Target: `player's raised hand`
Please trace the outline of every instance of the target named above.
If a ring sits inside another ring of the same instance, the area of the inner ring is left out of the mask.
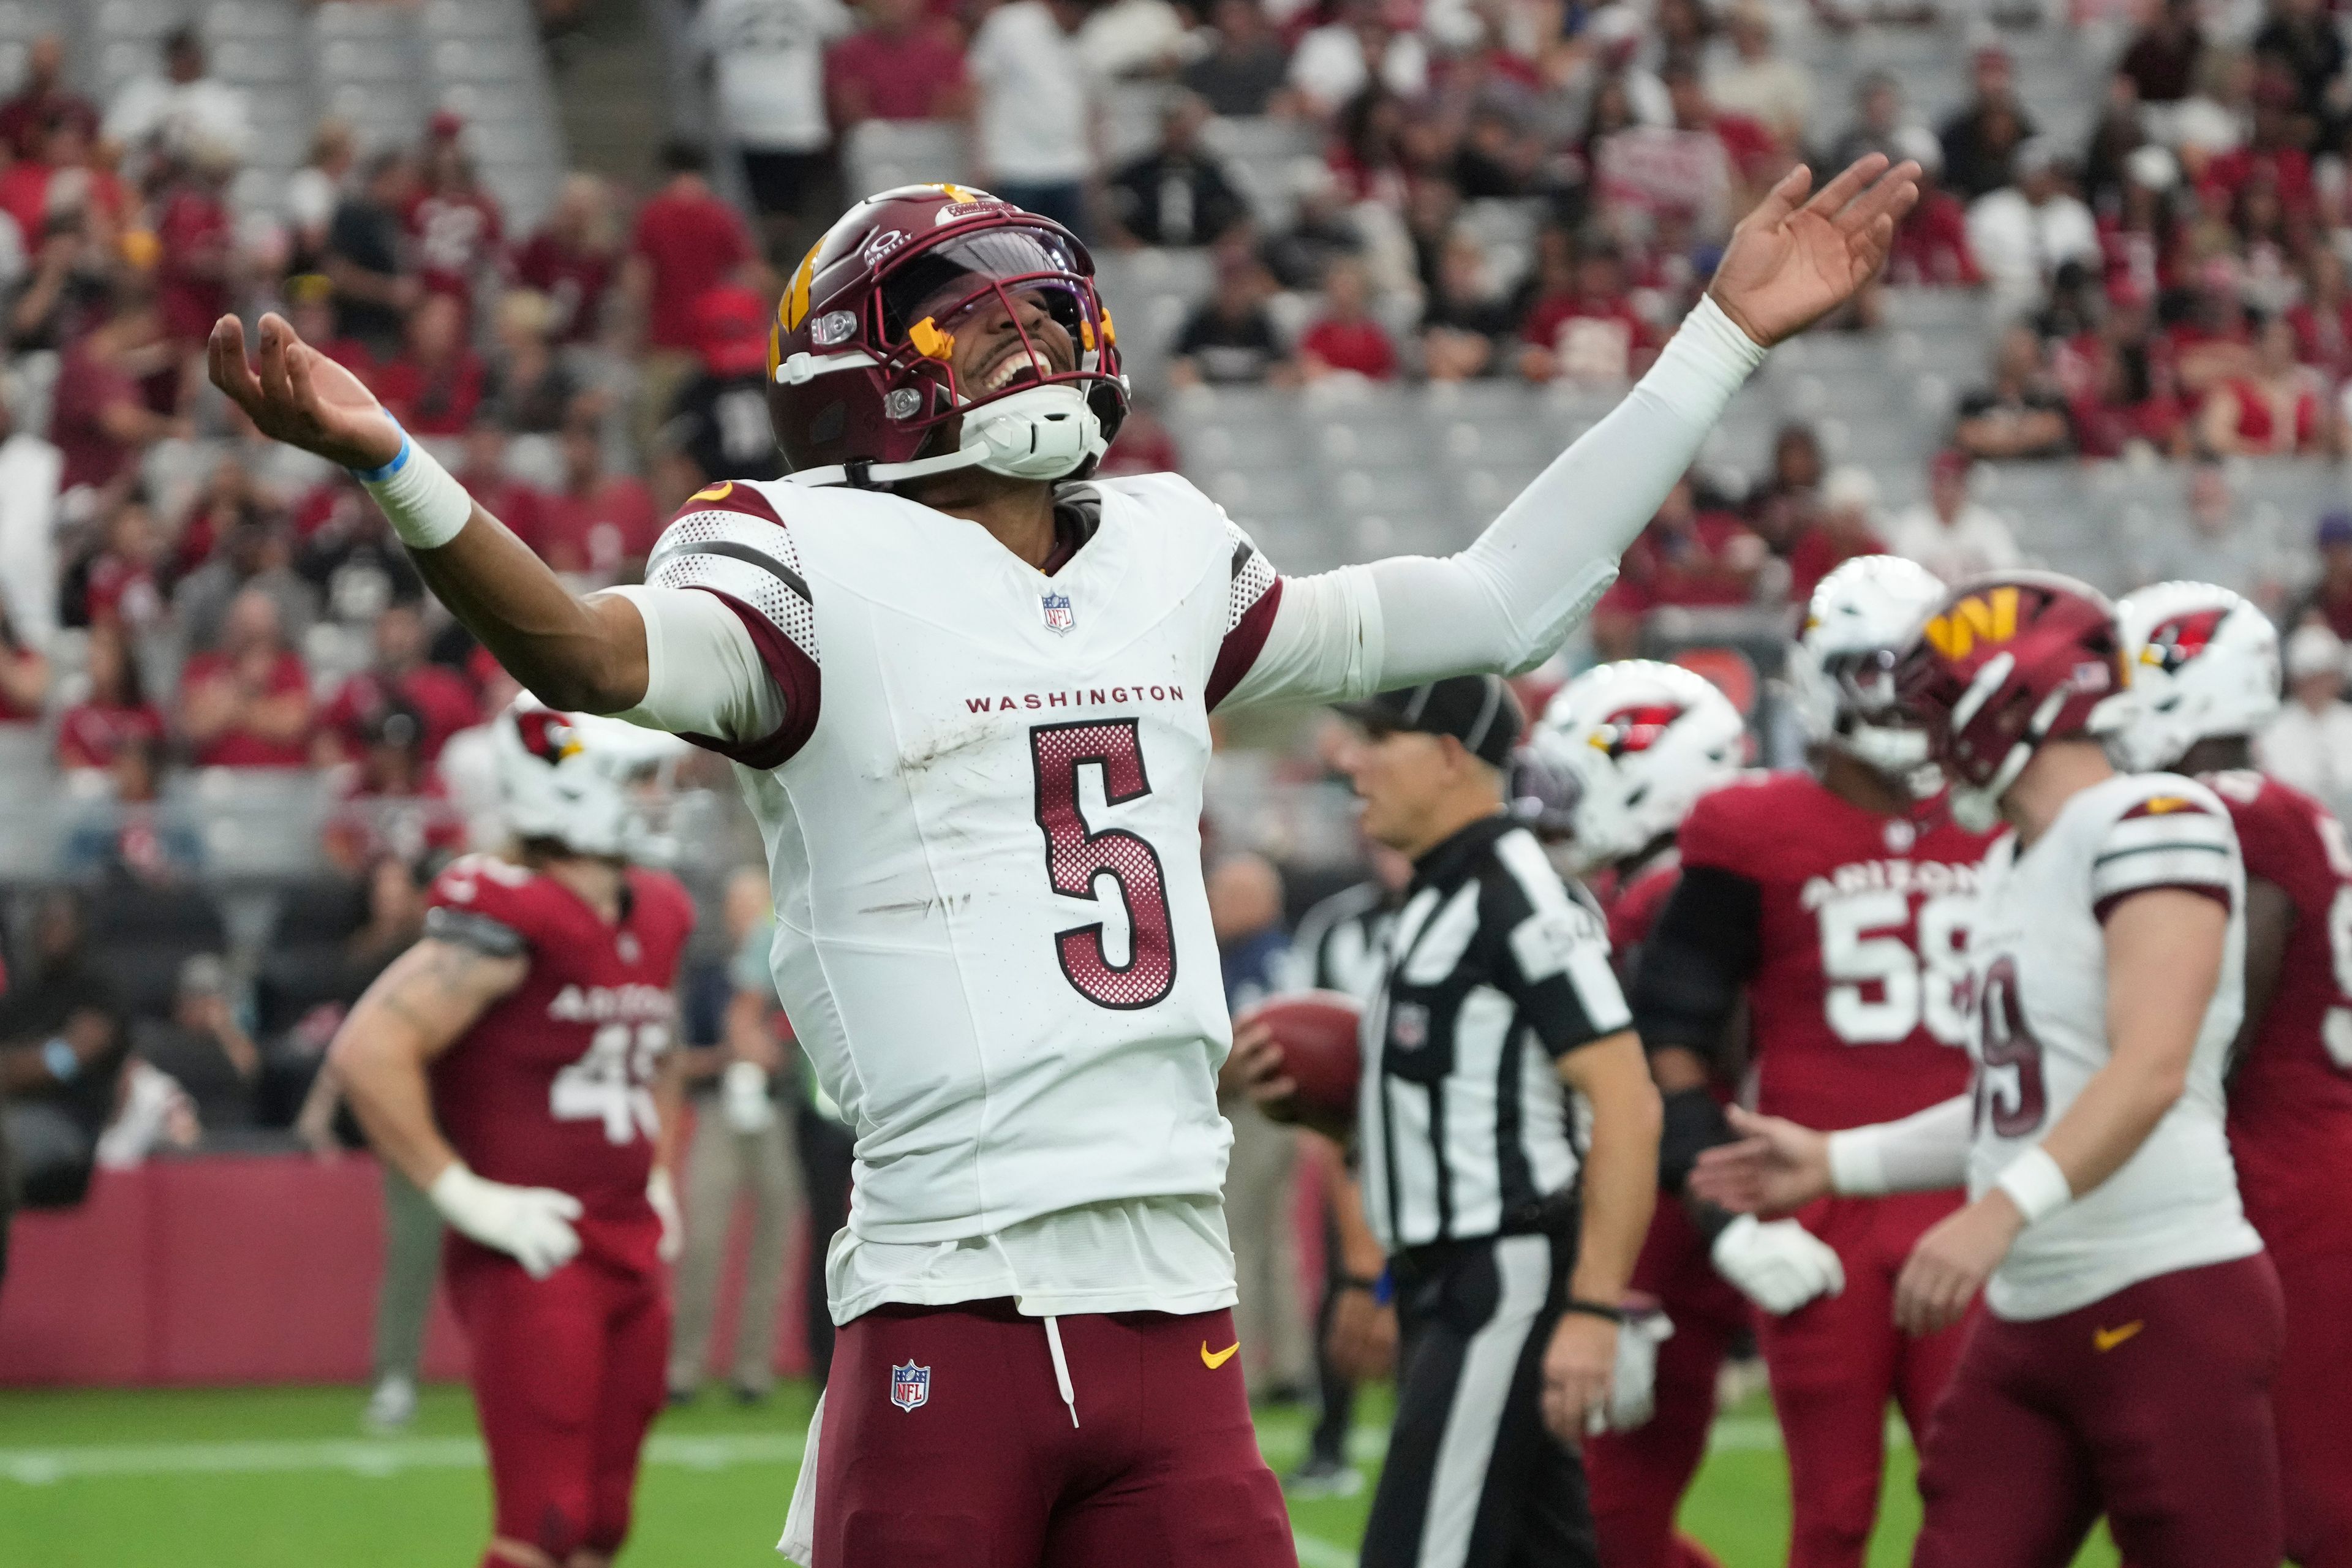
[[[461,1163],[452,1163],[431,1183],[427,1194],[448,1225],[479,1244],[512,1256],[533,1279],[545,1279],[570,1261],[579,1251],[580,1242],[573,1224],[583,1213],[578,1198],[551,1188],[520,1186],[482,1179]]]
[[[1758,1115],[1733,1105],[1726,1112],[1740,1140],[1702,1151],[1689,1180],[1689,1190],[1695,1196],[1737,1214],[1786,1213],[1831,1190],[1827,1137],[1785,1119]]]
[[[1884,154],[1871,153],[1856,161],[1808,199],[1811,173],[1800,163],[1737,226],[1708,290],[1720,308],[1755,341],[1767,348],[1792,335],[1853,296],[1885,261],[1897,225],[1917,201],[1920,166],[1909,161],[1891,168]]]
[[[217,321],[207,342],[208,373],[212,383],[236,403],[264,434],[350,468],[373,469],[390,463],[400,452],[403,437],[397,425],[373,395],[350,371],[303,342],[284,318],[271,311],[259,320],[257,365],[247,362],[243,324],[232,314]]]

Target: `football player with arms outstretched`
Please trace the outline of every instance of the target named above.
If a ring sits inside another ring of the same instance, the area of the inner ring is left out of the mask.
[[[1959,1093],[1967,1083],[1960,959],[1985,837],[1960,829],[1918,798],[1927,738],[1895,712],[1893,661],[1913,628],[1945,590],[1922,566],[1876,554],[1843,563],[1816,587],[1789,666],[1790,696],[1809,739],[1808,769],[1750,775],[1701,801],[1682,827],[1683,878],[1653,931],[1633,990],[1638,1029],[1681,1095],[1669,1110],[1668,1164],[1685,1173],[1701,1148],[1731,1138],[1717,1101],[1695,1086],[1744,1000],[1758,1108],[1809,1126],[1833,1129],[1902,1117]],[[1957,1194],[1920,1193],[1877,1198],[1824,1197],[1795,1220],[1837,1255],[1840,1289],[1762,1306],[1755,1322],[1791,1469],[1791,1568],[1859,1568],[1875,1520],[1890,1399],[1919,1434],[1958,1353],[1957,1329],[1911,1338],[1895,1331],[1892,1305],[1896,1277],[1917,1237],[1958,1205]],[[1758,1243],[1733,1229],[1714,1242],[1718,1263]]]
[[[1782,1211],[1821,1196],[1943,1189],[1965,1178],[1972,1200],[1922,1236],[1898,1279],[1893,1312],[1907,1333],[1948,1329],[1985,1293],[1921,1450],[1922,1524],[1914,1568],[2063,1568],[2102,1510],[2126,1559],[2139,1568],[2273,1568],[2282,1546],[2270,1388],[2282,1335],[2278,1281],[2242,1210],[2223,1125],[2222,1070],[2242,1015],[2245,879],[2229,811],[2206,786],[2177,774],[2118,773],[2101,742],[2126,716],[2128,669],[2112,607],[2094,588],[2055,574],[2019,572],[1981,578],[1953,592],[1926,621],[1895,669],[1903,707],[1924,724],[1964,825],[2009,825],[1988,851],[1969,952],[1973,1090],[1900,1121],[1821,1134],[1781,1118],[1734,1116],[1749,1136],[1704,1154],[1694,1184],[1726,1205]]]
[[[843,1330],[787,1533],[787,1552],[824,1568],[1162,1563],[1249,1568],[1295,1560],[1279,1490],[1259,1453],[1232,1348],[1233,1263],[1218,1201],[1229,1136],[1213,1095],[1229,1034],[1200,867],[1199,820],[1213,709],[1350,699],[1463,671],[1527,668],[1550,653],[1614,576],[1615,564],[1765,349],[1849,297],[1881,262],[1917,170],[1872,156],[1811,195],[1800,168],[1739,226],[1705,300],[1636,389],[1464,552],[1283,579],[1220,510],[1175,475],[1088,480],[1127,409],[1115,330],[1083,247],[1057,225],[963,186],[906,186],[858,203],[795,268],[773,328],[770,411],[791,476],[703,490],[656,545],[646,585],[578,597],[416,447],[355,381],[266,316],[257,372],[234,318],[215,328],[212,375],[265,429],[360,471],[438,594],[525,686],[551,701],[675,731],[730,757],[766,837],[777,907],[777,987],[821,1081],[856,1131],[856,1198],[829,1258],[829,1305]],[[1595,1319],[1558,1370],[1578,1403],[1605,1395],[1614,1330]]]
[[[1749,1321],[1749,1302],[1782,1312],[1839,1285],[1837,1257],[1791,1220],[1764,1221],[1680,1202],[1658,1205],[1632,1278],[1633,1289],[1655,1300],[1674,1328],[1656,1355],[1654,1415],[1641,1427],[1588,1437],[1584,1453],[1604,1568],[1702,1568],[1715,1560],[1673,1530],[1675,1512],[1706,1450],[1723,1359]],[[1604,905],[1613,963],[1629,983],[1657,917],[1682,878],[1677,832],[1696,802],[1740,776],[1747,750],[1746,723],[1729,699],[1698,674],[1675,665],[1631,659],[1586,671],[1554,696],[1529,742],[1532,752],[1570,784],[1566,854],[1571,867]],[[1693,1110],[1694,1095],[1716,1105],[1729,1099],[1738,1073],[1724,1054],[1672,1047],[1651,1055],[1651,1068],[1681,1140],[1662,1142],[1661,1188],[1681,1196],[1690,1168],[1687,1127],[1720,1125],[1720,1110]]]
[[[2279,709],[2281,662],[2276,630],[2258,608],[2226,588],[2181,581],[2146,587],[2116,605],[2134,679],[2130,719],[2111,747],[2127,769],[2175,769],[2210,786],[2231,816],[2246,872],[2245,1010],[2228,1080],[2230,1139],[2247,1217],[2262,1236],[2279,1276],[2285,1312],[2284,1350],[2274,1391],[2287,1558],[2305,1568],[2352,1568],[2352,1428],[2342,1410],[2352,1375],[2352,1232],[2344,1205],[2352,1190],[2352,854],[2344,827],[2318,801],[2254,770],[2250,740]]]
[[[677,1110],[672,986],[695,910],[677,879],[637,864],[649,843],[629,796],[630,778],[675,742],[614,721],[550,711],[525,698],[496,721],[502,815],[518,839],[519,860],[477,853],[454,861],[433,882],[425,936],[383,972],[355,1005],[332,1045],[332,1060],[373,1149],[428,1195],[447,1224],[443,1279],[471,1351],[471,1381],[490,1462],[495,1523],[482,1568],[604,1568],[627,1536],[640,1447],[663,1401],[670,1317],[662,1269],[681,1239],[666,1166]]]

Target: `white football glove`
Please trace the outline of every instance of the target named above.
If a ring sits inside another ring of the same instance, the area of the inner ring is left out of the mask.
[[[1654,1412],[1655,1394],[1654,1381],[1658,1346],[1674,1335],[1675,1328],[1664,1313],[1653,1308],[1628,1309],[1619,1328],[1612,1383],[1607,1401],[1587,1412],[1587,1430],[1592,1434],[1630,1431],[1648,1423]]]
[[[656,1249],[659,1261],[675,1264],[683,1254],[685,1241],[682,1216],[670,1172],[657,1165],[650,1173],[646,1192],[647,1198],[660,1223],[660,1235]]]
[[[757,1133],[774,1124],[777,1111],[770,1092],[769,1075],[755,1063],[739,1060],[730,1064],[721,1076],[720,1105],[723,1118],[730,1130],[740,1134]]]
[[[1745,1214],[1733,1220],[1717,1237],[1710,1252],[1716,1269],[1765,1312],[1784,1316],[1819,1297],[1840,1295],[1845,1281],[1839,1254],[1791,1218],[1764,1223]]]
[[[533,1279],[545,1279],[570,1261],[579,1250],[580,1241],[572,1223],[583,1213],[580,1202],[570,1194],[551,1188],[519,1186],[481,1179],[461,1162],[455,1162],[432,1183],[427,1195],[449,1226],[479,1244],[512,1256]]]

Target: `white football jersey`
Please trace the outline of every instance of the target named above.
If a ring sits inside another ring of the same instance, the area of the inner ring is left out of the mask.
[[[767,842],[778,923],[773,956],[779,995],[816,1073],[858,1133],[851,1227],[865,1239],[893,1244],[953,1243],[1000,1233],[1044,1214],[1112,1200],[1220,1194],[1230,1137],[1214,1089],[1231,1035],[1202,872],[1200,824],[1211,712],[1255,660],[1281,593],[1272,568],[1221,510],[1180,478],[1155,474],[1062,489],[1085,545],[1048,577],[970,522],[887,494],[774,483],[716,485],[667,531],[650,563],[648,584],[717,590],[743,619],[786,702],[784,727],[751,745],[728,745]]]
[[[2012,833],[1990,849],[1969,952],[1976,1107],[1969,1184],[1972,1196],[1989,1190],[2013,1158],[2041,1142],[2109,1058],[2103,915],[2117,900],[2152,888],[2188,888],[2225,900],[2230,911],[2221,978],[2201,1024],[2184,1092],[2131,1158],[2102,1184],[2021,1234],[1988,1288],[1989,1305],[2003,1319],[2039,1320],[2078,1309],[2144,1279],[2256,1253],[2262,1243],[2243,1217],[2224,1128],[2223,1071],[2243,1011],[2244,874],[2229,813],[2201,784],[2173,774],[2119,775],[2074,795],[2037,841],[2021,854]]]

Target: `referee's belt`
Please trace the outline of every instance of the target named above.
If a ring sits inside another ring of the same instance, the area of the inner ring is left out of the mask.
[[[1391,1272],[1400,1285],[1412,1285],[1435,1277],[1459,1259],[1465,1251],[1503,1237],[1541,1235],[1561,1241],[1575,1237],[1581,1215],[1579,1191],[1574,1185],[1507,1211],[1502,1224],[1493,1232],[1475,1237],[1436,1241],[1402,1249],[1390,1258]]]

